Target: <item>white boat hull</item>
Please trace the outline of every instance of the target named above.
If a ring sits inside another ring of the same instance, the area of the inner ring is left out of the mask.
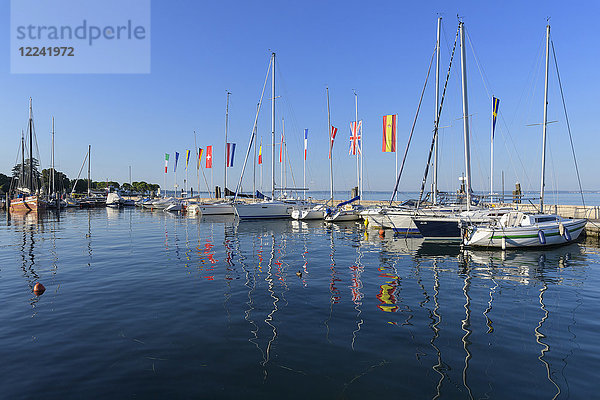
[[[235,215],[240,219],[275,219],[290,218],[293,208],[293,204],[280,201],[263,201],[263,202],[244,204],[242,203],[234,205]]]
[[[217,215],[234,214],[234,206],[230,203],[217,203],[213,204],[198,204],[199,209],[202,215]]]
[[[361,218],[358,212],[354,210],[338,210],[329,215],[325,216],[325,221],[330,222],[358,221]]]
[[[367,220],[370,227],[377,228],[390,229],[397,233],[412,235],[420,235],[420,233],[412,218],[414,211],[408,211],[404,212],[400,211],[388,212],[384,212],[381,210],[369,210],[361,213],[361,216]]]
[[[587,220],[583,219],[574,219],[572,220],[562,220],[561,223],[567,231],[561,234],[561,229],[558,223],[554,224],[542,224],[538,226],[494,227],[473,227],[467,234],[463,241],[466,246],[483,247],[508,248],[531,247],[537,247],[559,245],[569,243],[577,239],[585,227]],[[542,244],[541,236],[546,241]]]
[[[323,206],[319,205],[312,208],[302,208],[294,209],[291,214],[291,217],[296,220],[320,220],[324,219],[325,215],[325,211]]]

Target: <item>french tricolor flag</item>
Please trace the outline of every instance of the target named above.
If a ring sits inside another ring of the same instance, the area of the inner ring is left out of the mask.
[[[308,133],[308,129],[305,129],[304,132],[304,160],[307,160],[307,151]]]
[[[234,157],[235,152],[235,148],[236,144],[234,143],[227,143],[227,166],[229,167],[233,167]]]

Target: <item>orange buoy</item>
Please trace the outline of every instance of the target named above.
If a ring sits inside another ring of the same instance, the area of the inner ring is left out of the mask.
[[[385,231],[382,229],[379,230],[379,235],[380,237],[384,237],[385,235]]]
[[[38,283],[35,284],[33,290],[34,294],[38,295],[38,296],[44,293],[46,289],[45,288],[42,284],[38,282]]]

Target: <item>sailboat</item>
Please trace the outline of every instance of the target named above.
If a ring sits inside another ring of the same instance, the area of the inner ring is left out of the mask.
[[[28,166],[26,168],[25,149],[25,137],[22,135],[21,146],[21,169],[17,184],[16,193],[16,198],[10,199],[9,212],[35,212],[46,209],[45,203],[40,199],[37,180],[34,176],[36,172],[34,168],[33,155],[33,140],[34,130],[32,106],[32,100],[30,97],[29,102],[29,115],[27,132],[29,144],[28,148],[29,152]]]
[[[271,112],[272,134],[272,144],[271,149],[272,153],[271,178],[271,198],[252,203],[234,202],[235,215],[241,220],[246,219],[269,219],[290,218],[294,206],[298,205],[301,201],[285,198],[279,199],[275,199],[275,111],[275,53],[273,52],[271,56],[269,71],[271,75]],[[247,150],[245,159],[239,181],[236,189],[234,201],[239,192],[245,168],[256,134],[256,128],[258,116],[267,81],[265,79],[265,84],[263,90],[258,106],[250,141]]]
[[[567,219],[555,214],[543,214],[544,206],[546,134],[547,128],[548,81],[550,37],[550,24],[546,28],[546,49],[545,82],[542,133],[542,156],[540,202],[540,213],[527,213],[516,211],[509,212],[498,219],[483,225],[468,224],[462,228],[463,238],[463,244],[467,246],[476,246],[495,247],[504,249],[509,248],[534,247],[566,244],[576,240],[583,230],[588,219]]]
[[[440,198],[438,190],[438,139],[437,134],[444,96],[442,94],[442,102],[440,102],[440,39],[442,16],[437,19],[437,31],[435,51],[436,60],[435,77],[434,136],[430,152],[430,157],[433,153],[433,186],[430,201],[415,200],[411,199],[406,201],[399,205],[392,205],[404,166],[420,107],[417,109],[417,113],[405,152],[399,173],[396,180],[396,186],[392,194],[390,204],[382,207],[371,207],[361,211],[361,216],[366,219],[369,226],[380,228],[389,229],[404,235],[422,235],[412,218],[416,216],[444,216],[463,211],[466,207],[462,204],[447,204]],[[427,82],[426,80],[421,97],[423,96]],[[424,187],[426,178],[424,178],[422,185],[422,192]],[[428,169],[429,161],[426,168],[426,176]],[[450,61],[450,68],[452,65],[452,57]]]
[[[466,223],[472,225],[486,223],[490,221],[501,217],[511,210],[508,208],[492,208],[488,209],[474,206],[473,197],[473,193],[471,187],[471,164],[470,159],[468,98],[467,92],[466,50],[464,22],[460,21],[459,26],[461,57],[461,80],[462,84],[463,126],[465,165],[464,190],[465,210],[458,213],[437,213],[434,209],[432,214],[426,215],[415,214],[412,219],[423,237],[432,239],[457,240],[461,240],[461,226]],[[438,127],[436,121],[436,131]]]

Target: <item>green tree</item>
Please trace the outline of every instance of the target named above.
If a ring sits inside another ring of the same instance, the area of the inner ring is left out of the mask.
[[[71,187],[71,182],[69,178],[63,173],[55,170],[54,173],[55,185],[55,189],[57,192],[70,191]],[[43,186],[48,194],[52,191],[51,173],[51,169],[42,169],[42,178]]]
[[[30,160],[26,158],[24,165],[19,163],[12,168],[12,174],[13,178],[17,178],[20,182],[18,184],[19,187],[28,187],[30,180]],[[41,175],[38,169],[39,163],[37,159],[33,158],[32,160],[33,172],[33,177],[32,181],[35,189],[39,186]]]
[[[8,192],[10,188],[11,178],[8,176],[1,173],[0,174],[0,193],[4,193]]]

